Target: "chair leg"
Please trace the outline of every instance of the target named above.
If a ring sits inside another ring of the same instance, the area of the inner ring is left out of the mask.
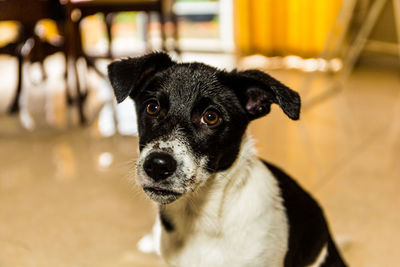
[[[19,110],[20,109],[19,104],[19,100],[22,90],[22,71],[23,59],[22,55],[18,55],[18,75],[17,90],[12,103],[9,109],[9,113],[12,114],[17,113]]]
[[[338,75],[334,82],[320,94],[307,102],[302,106],[305,108],[309,108],[315,104],[319,103],[339,91],[343,86],[343,85],[352,72],[361,52],[365,45],[374,25],[375,25],[378,18],[382,11],[387,0],[377,0],[372,3],[371,9],[370,7],[366,18],[364,23],[358,31],[356,35],[355,39],[348,50],[343,60],[343,68]]]
[[[79,77],[79,73],[77,63],[77,59],[75,59],[73,60],[74,64],[73,65],[75,77],[76,77],[76,89],[77,95],[76,102],[77,100],[78,110],[79,114],[80,122],[82,125],[86,124],[87,121],[85,116],[84,115],[83,106],[85,98],[85,95],[82,93],[80,85]]]
[[[358,32],[355,39],[345,57],[343,61],[343,68],[340,73],[336,84],[334,85],[341,87],[351,73],[358,59],[360,54],[366,43],[374,25],[376,24],[378,18],[382,11],[387,0],[376,0],[372,5],[368,13],[365,21]]]
[[[162,46],[162,50],[165,51],[166,51],[166,40],[165,23],[165,16],[164,12],[160,11],[162,12],[159,12],[160,21],[161,31]]]
[[[181,51],[180,50],[178,41],[179,39],[178,24],[178,20],[177,15],[173,12],[172,11],[171,16],[172,21],[174,28],[173,32],[174,44],[174,49],[177,54],[180,55]]]
[[[40,64],[42,75],[42,81],[47,80],[48,77],[44,66],[44,59],[39,62]]]
[[[70,89],[70,85],[69,80],[70,82],[70,76],[68,75],[71,75],[70,68],[69,60],[67,52],[63,52],[65,53],[65,68],[64,79],[66,83],[65,91],[65,95],[66,101],[68,106],[72,106],[73,102],[73,97],[71,96]]]
[[[396,28],[397,36],[398,54],[400,60],[400,13],[399,15],[400,9],[400,0],[393,0],[394,16],[395,16]]]
[[[80,56],[83,56],[84,54],[82,46],[82,43],[79,26],[80,24],[80,19],[74,21],[68,21],[67,27],[68,33],[67,35],[68,37],[67,43],[72,63],[73,73],[75,77],[76,97],[76,102],[78,106],[79,118],[82,125],[86,124],[87,121],[83,111],[86,94],[82,94],[82,89],[80,85],[80,77],[77,62]]]
[[[147,11],[145,12],[146,16],[146,20],[144,28],[144,36],[146,47],[146,51],[151,51],[152,49],[149,36],[150,28],[150,18],[151,20],[150,12]]]
[[[114,15],[113,13],[109,13],[108,15],[107,13],[105,18],[107,33],[109,42],[108,43],[108,53],[107,57],[110,58],[112,58],[112,36],[111,29],[114,17]]]
[[[339,56],[339,50],[343,47],[343,43],[346,36],[352,20],[354,12],[355,7],[357,0],[348,0],[344,1],[341,9],[334,24],[329,31],[323,49],[320,53],[318,57],[328,59]],[[317,72],[312,72],[307,75],[303,83],[302,88],[302,97],[306,100],[310,91],[310,89],[317,75]]]

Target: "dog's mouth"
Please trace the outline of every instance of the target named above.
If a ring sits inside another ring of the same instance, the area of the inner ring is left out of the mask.
[[[160,203],[161,204],[168,204],[176,200],[181,196],[182,196],[182,193],[181,193],[171,190],[159,187],[143,187],[143,189],[148,196],[153,200]]]

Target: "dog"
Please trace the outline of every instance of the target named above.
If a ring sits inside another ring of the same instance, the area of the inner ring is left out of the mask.
[[[282,170],[258,158],[252,140],[245,132],[249,122],[270,113],[271,104],[277,104],[290,119],[298,120],[300,112],[300,98],[298,94],[267,74],[258,70],[234,71],[228,72],[200,63],[178,63],[162,52],[153,52],[143,56],[115,61],[108,66],[108,75],[118,103],[130,97],[134,100],[138,119],[139,149],[140,153],[137,163],[137,181],[149,198],[159,204],[160,250],[164,260],[171,266],[346,266],[331,236],[322,211],[316,201]]]

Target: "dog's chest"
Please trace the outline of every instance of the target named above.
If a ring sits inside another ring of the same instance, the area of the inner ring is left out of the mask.
[[[230,188],[223,190],[214,190],[207,199],[203,199],[202,209],[194,214],[188,213],[180,213],[176,210],[168,214],[172,219],[175,227],[174,231],[167,232],[164,228],[161,239],[161,250],[163,258],[172,266],[267,266],[283,266],[283,261],[287,250],[288,232],[287,220],[278,186],[275,180],[261,162],[255,161],[252,170],[251,175]]]

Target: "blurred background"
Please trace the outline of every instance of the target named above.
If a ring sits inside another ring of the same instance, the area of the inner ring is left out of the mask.
[[[140,253],[136,244],[141,237],[150,231],[157,210],[134,183],[134,166],[137,155],[137,128],[133,102],[129,99],[117,106],[105,72],[107,64],[115,58],[140,55],[152,50],[166,50],[176,61],[200,61],[226,70],[257,68],[267,72],[301,94],[303,105],[300,121],[290,121],[276,106],[268,116],[252,123],[248,132],[256,138],[259,156],[282,167],[311,192],[324,208],[333,233],[349,266],[399,266],[400,226],[400,196],[400,37],[400,0],[169,0],[0,0],[0,266],[165,266],[156,255]]]

